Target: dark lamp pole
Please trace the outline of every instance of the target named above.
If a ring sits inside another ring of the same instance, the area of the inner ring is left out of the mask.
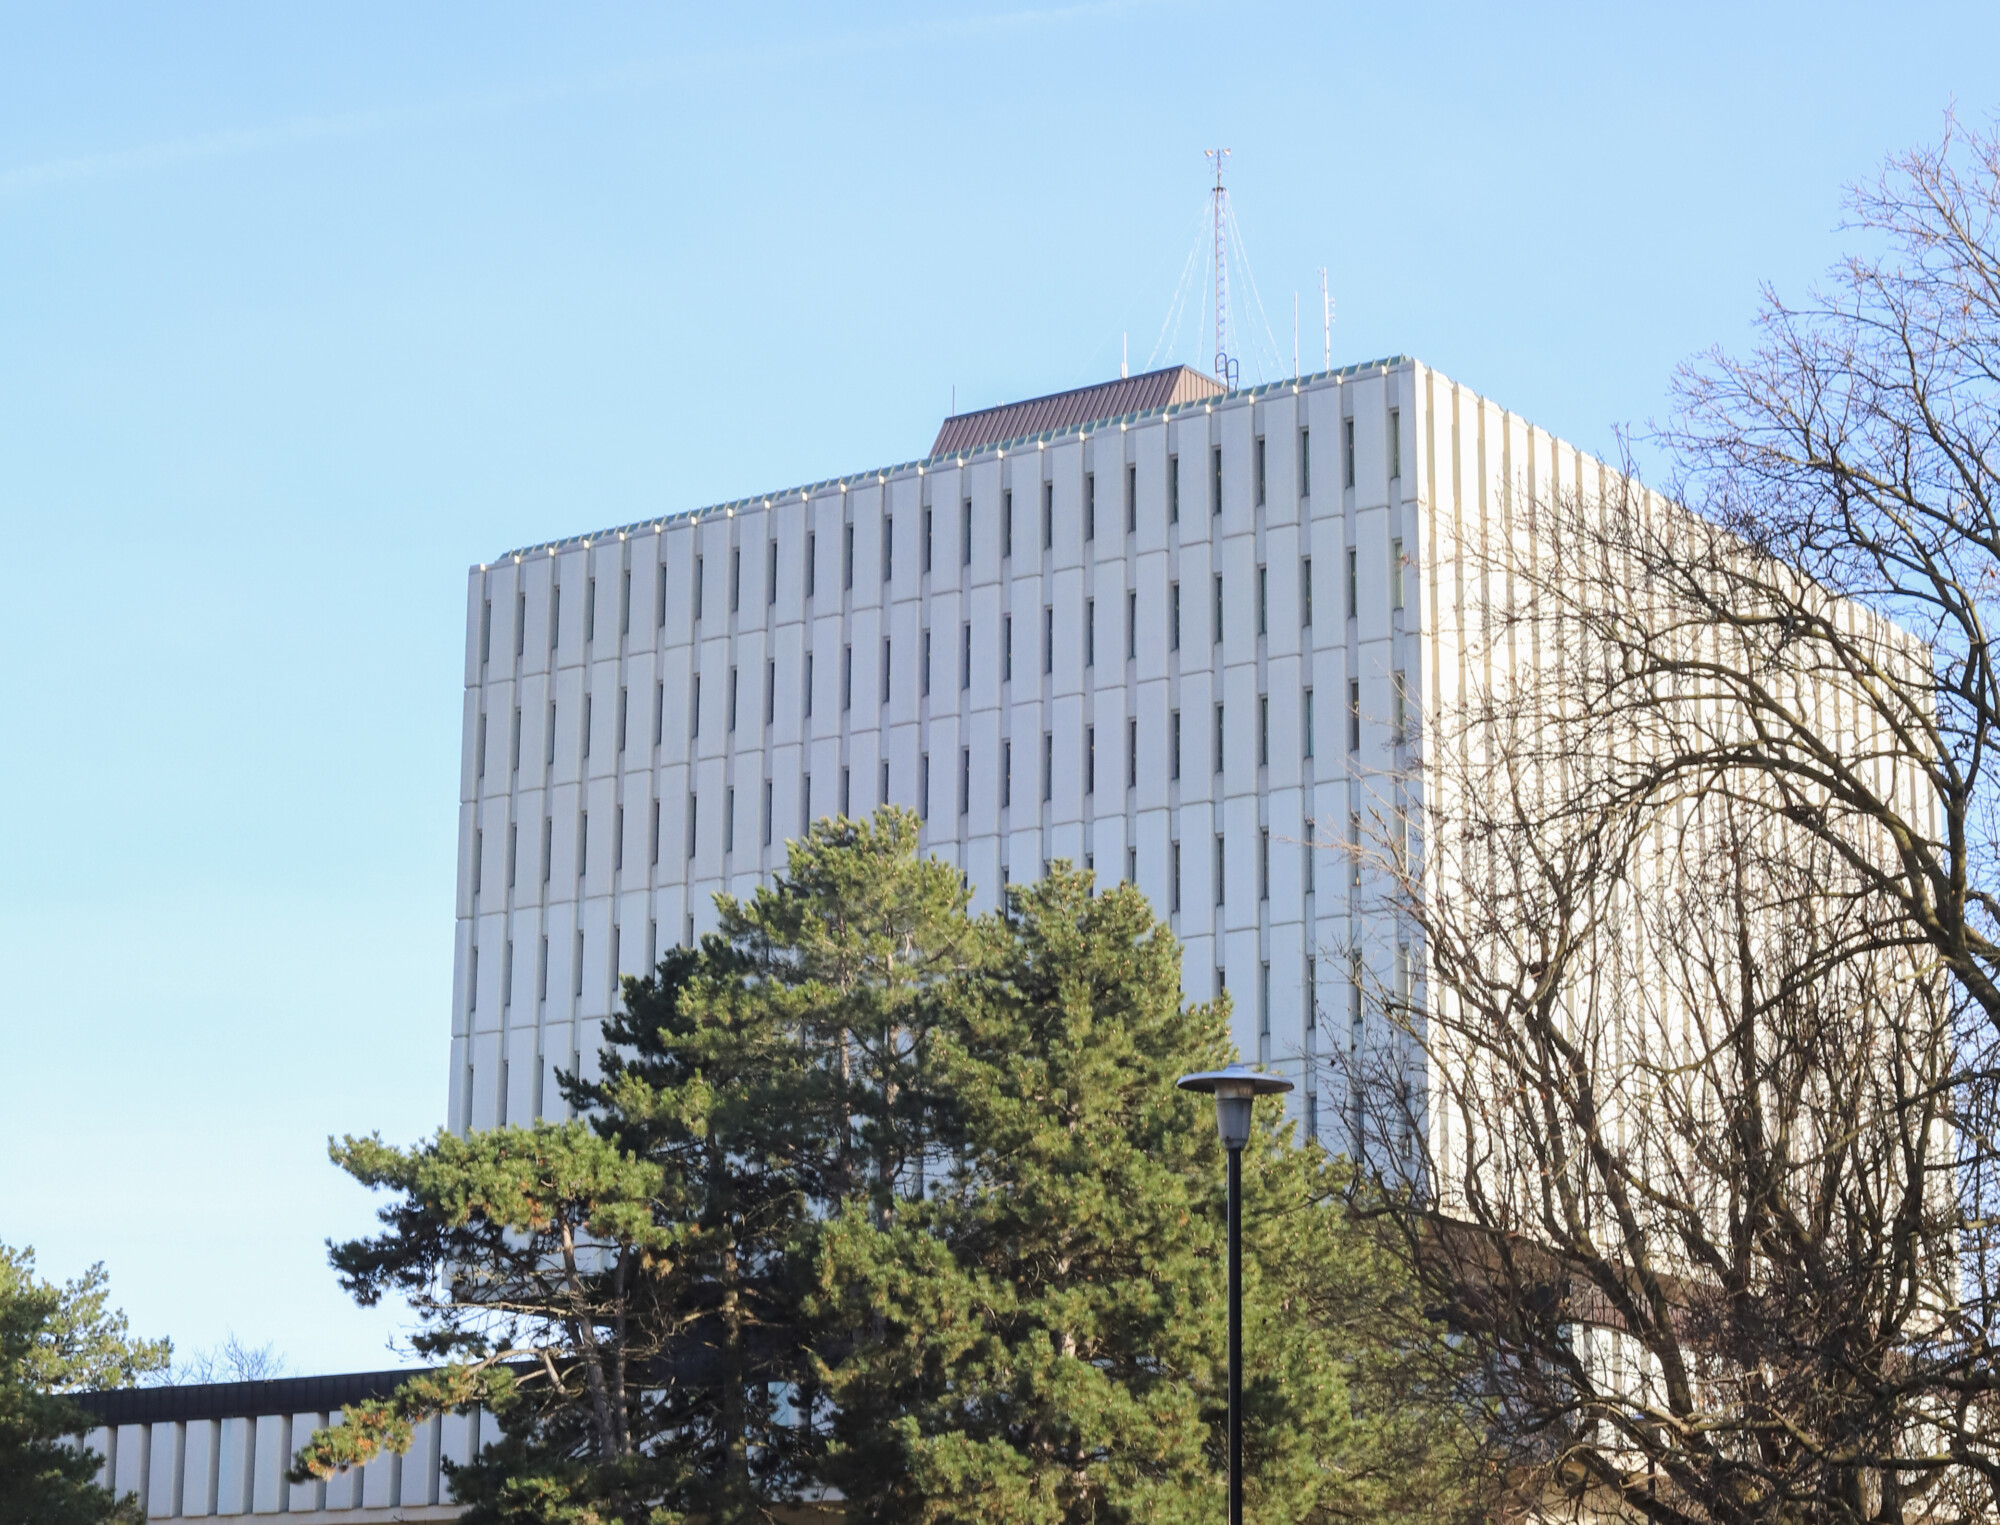
[[[1215,1095],[1219,1131],[1227,1156],[1228,1359],[1228,1525],[1242,1525],[1241,1218],[1240,1159],[1251,1133],[1251,1109],[1256,1096],[1286,1093],[1294,1088],[1291,1081],[1254,1071],[1237,1062],[1220,1070],[1187,1074],[1178,1080],[1178,1088]]]

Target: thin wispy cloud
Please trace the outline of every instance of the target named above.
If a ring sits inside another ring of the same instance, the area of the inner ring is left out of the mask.
[[[0,170],[0,201],[68,184],[170,169],[204,162],[251,156],[321,142],[364,137],[419,125],[505,112],[575,97],[593,96],[653,86],[675,77],[712,78],[727,68],[798,63],[1002,31],[1032,30],[1149,8],[1149,0],[1091,0],[1071,6],[1017,8],[984,14],[961,15],[752,49],[731,48],[686,54],[670,60],[646,61],[577,78],[544,82],[512,90],[452,96],[429,102],[299,117],[276,123],[184,135],[132,146],[64,155]]]

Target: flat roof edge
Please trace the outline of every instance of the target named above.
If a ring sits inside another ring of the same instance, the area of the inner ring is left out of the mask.
[[[1413,357],[1398,354],[1186,401],[1050,429],[951,452],[857,472],[512,549],[474,569],[483,571],[508,560],[518,561],[642,533],[659,533],[671,526],[698,523],[717,516],[732,517],[737,511],[769,508],[782,499],[804,499],[926,471],[941,463],[959,464],[1113,426],[1123,426],[1198,410],[1208,411],[1241,400],[1250,400],[1276,392],[1414,363]]]

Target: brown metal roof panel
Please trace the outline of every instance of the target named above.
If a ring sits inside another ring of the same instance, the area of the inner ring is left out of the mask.
[[[1046,431],[1074,428],[1098,420],[1218,394],[1226,389],[1218,382],[1183,365],[949,417],[943,422],[931,452],[933,457]]]

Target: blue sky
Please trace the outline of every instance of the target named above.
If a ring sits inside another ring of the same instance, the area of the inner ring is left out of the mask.
[[[1318,359],[1317,269],[1331,271],[1335,362],[1411,353],[1592,450],[1662,414],[1674,365],[1708,345],[1744,343],[1760,280],[1796,294],[1840,252],[1840,187],[1939,129],[1946,106],[1983,125],[1999,103],[2000,11],[1984,6],[1001,5],[938,6],[0,6],[0,517],[11,552],[0,608],[0,1241],[34,1243],[50,1273],[104,1259],[136,1327],[202,1348],[231,1330],[311,1371],[387,1365],[394,1313],[353,1311],[326,1272],[322,1240],[365,1228],[370,1204],[324,1162],[329,1132],[419,1137],[443,1118],[465,567],[512,546],[921,455],[947,412],[1113,376],[1127,334],[1136,368],[1153,350],[1204,207],[1204,147],[1228,145],[1235,208],[1273,338],[1243,344],[1245,378],[1290,362],[1291,294],[1301,293],[1307,368]],[[1189,324],[1174,359],[1206,359]]]

